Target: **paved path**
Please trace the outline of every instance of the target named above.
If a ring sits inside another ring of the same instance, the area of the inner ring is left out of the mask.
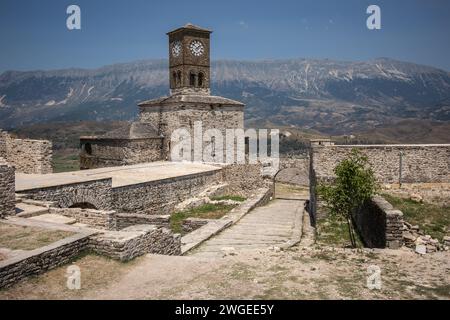
[[[301,236],[303,212],[304,201],[300,200],[275,199],[265,206],[257,208],[250,212],[234,225],[220,233],[203,244],[192,252],[192,255],[203,256],[218,254],[222,254],[228,251],[235,251],[251,249],[262,249],[270,247],[282,247],[294,244],[299,241]]]

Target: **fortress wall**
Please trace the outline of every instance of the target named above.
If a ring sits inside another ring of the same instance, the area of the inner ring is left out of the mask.
[[[172,214],[177,204],[189,198],[196,196],[208,186],[221,181],[220,169],[217,170],[176,177],[137,184],[118,187],[112,189],[114,209],[122,213],[128,213],[154,215]]]
[[[17,139],[12,138],[5,132],[0,132],[0,156],[5,157],[8,162],[15,167],[17,172],[32,174],[45,174],[53,172],[52,163],[52,142],[45,140]]]
[[[133,139],[129,140],[123,139],[118,139],[114,140],[110,139],[79,139],[83,147],[80,156],[80,169],[91,169],[107,167],[128,165],[142,163],[164,160],[164,157],[162,149],[162,139],[158,138],[152,139]],[[86,149],[87,144],[89,144],[90,151],[88,153]]]
[[[105,178],[91,181],[87,181],[40,188],[25,190],[19,192],[26,194],[28,198],[36,200],[50,201],[54,202],[54,207],[67,208],[75,205],[87,203],[92,205],[99,210],[113,210],[111,197],[112,182],[112,178]]]
[[[15,172],[14,167],[10,166],[3,158],[0,158],[0,219],[8,215],[15,215]]]
[[[450,144],[445,145],[343,145],[317,146],[313,147],[311,153],[312,161],[311,163],[317,180],[328,180],[334,176],[333,171],[337,164],[349,155],[352,149],[356,148],[366,155],[378,181],[381,183],[398,183],[400,172],[400,158],[402,158],[402,175],[401,179],[402,183],[450,183]]]

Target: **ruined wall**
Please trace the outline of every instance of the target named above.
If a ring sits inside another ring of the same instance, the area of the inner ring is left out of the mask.
[[[390,203],[380,196],[375,196],[374,198],[364,204],[361,209],[354,213],[353,218],[355,224],[358,232],[366,246],[372,248],[386,248],[397,249],[403,245],[403,214],[400,210],[395,210]]]
[[[80,153],[80,169],[90,169],[106,167],[119,166],[163,160],[165,156],[162,149],[162,138],[149,138],[147,139],[80,139],[82,150]]]
[[[29,276],[40,274],[67,263],[77,256],[89,246],[89,234],[77,234],[53,243],[47,246],[30,251],[26,251],[22,254],[13,258],[2,261],[0,261],[0,288],[8,287],[21,280]]]
[[[340,161],[347,157],[353,148],[360,150],[363,154],[367,155],[371,166],[378,181],[382,183],[398,183],[400,170],[400,153],[402,153],[402,183],[425,183],[429,182],[440,183],[450,183],[450,145],[357,145],[353,146],[347,145],[333,145],[335,146],[315,147],[312,148],[312,162],[316,177],[320,180],[324,179],[328,179],[334,176],[333,170]]]
[[[40,188],[18,192],[27,194],[27,198],[38,200],[50,201],[54,202],[55,206],[61,208],[67,208],[79,204],[87,203],[93,205],[96,209],[103,210],[114,210],[112,199],[112,179],[110,178],[96,180],[44,188]]]
[[[166,228],[149,225],[136,225],[124,229],[120,231],[112,231],[93,236],[90,242],[90,249],[99,254],[105,255],[111,258],[123,261],[128,261],[138,256],[148,253],[171,255],[181,255],[181,238],[179,234],[173,234],[172,231]]]
[[[16,172],[31,174],[45,174],[53,172],[52,165],[52,142],[45,140],[17,139],[12,138],[5,132],[0,132],[0,156],[3,155],[8,162],[16,168]]]
[[[15,172],[14,167],[10,166],[4,159],[0,157],[0,219],[8,215],[15,215]]]
[[[218,170],[165,179],[138,184],[113,188],[113,205],[116,210],[123,213],[150,214],[151,215],[172,214],[174,209],[177,204],[187,199],[196,195],[209,185],[220,181],[220,168]]]
[[[90,209],[72,208],[50,208],[49,211],[53,214],[57,214],[76,219],[77,223],[81,223],[97,229],[116,230],[117,228],[117,223],[116,212],[111,210],[107,211]]]
[[[117,225],[117,229],[123,229],[134,225],[145,224],[160,226],[170,228],[170,215],[152,215],[140,214],[124,213],[120,213],[116,215]]]

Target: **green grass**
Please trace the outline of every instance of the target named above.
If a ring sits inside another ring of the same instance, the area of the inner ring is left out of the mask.
[[[79,156],[77,151],[76,150],[77,153],[62,153],[54,152],[53,157],[53,170],[55,173],[62,172],[78,171],[79,169]]]
[[[245,197],[234,195],[225,195],[221,196],[218,196],[210,197],[211,200],[219,201],[222,200],[229,200],[241,202],[245,201],[246,199]]]
[[[340,247],[348,247],[351,243],[349,236],[348,227],[346,222],[341,221],[334,216],[328,214],[324,217],[322,217],[317,220],[317,243],[329,246]],[[357,245],[357,247],[363,247],[362,241],[360,239],[355,229],[355,234]]]
[[[222,217],[237,205],[233,205],[215,204],[208,203],[198,207],[187,210],[186,211],[176,212],[171,216],[170,221],[170,225],[173,232],[176,233],[184,234],[182,227],[182,223],[184,219],[193,217],[197,218],[210,219],[218,219]]]
[[[432,237],[442,241],[443,237],[447,235],[450,229],[450,206],[442,206],[426,203],[418,203],[409,199],[404,199],[387,194],[383,194],[383,197],[397,209],[402,211],[404,215],[404,220],[414,225],[418,225],[423,232],[432,236]]]

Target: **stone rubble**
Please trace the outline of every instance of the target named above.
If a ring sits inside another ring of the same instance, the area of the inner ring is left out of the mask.
[[[450,243],[450,237],[444,237],[444,240],[442,244],[436,239],[433,239],[430,235],[426,235],[420,230],[419,226],[415,225],[414,226],[407,222],[403,222],[403,237],[404,245],[409,248],[414,249],[418,254],[432,253],[438,251],[443,251],[448,250]]]

